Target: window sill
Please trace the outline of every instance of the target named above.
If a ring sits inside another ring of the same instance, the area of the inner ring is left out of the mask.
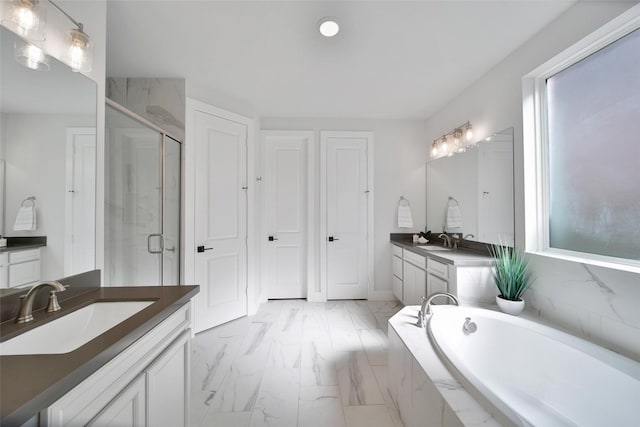
[[[530,251],[525,251],[527,254],[557,259],[567,261],[607,268],[634,273],[640,273],[640,261],[627,260],[595,255],[555,249],[546,249],[548,250]]]

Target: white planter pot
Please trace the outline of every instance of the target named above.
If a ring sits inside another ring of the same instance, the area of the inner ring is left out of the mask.
[[[501,298],[500,296],[496,296],[496,302],[501,311],[508,314],[516,316],[520,314],[524,309],[525,304],[524,300],[520,299],[519,301],[513,301]]]

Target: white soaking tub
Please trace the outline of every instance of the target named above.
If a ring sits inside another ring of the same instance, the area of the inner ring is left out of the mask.
[[[438,306],[428,323],[428,336],[439,355],[455,376],[459,378],[482,403],[491,405],[516,425],[532,426],[587,426],[610,427],[640,426],[640,364],[608,350],[573,336],[531,321],[493,311],[469,307]],[[467,316],[477,325],[477,332],[467,334],[462,330]]]

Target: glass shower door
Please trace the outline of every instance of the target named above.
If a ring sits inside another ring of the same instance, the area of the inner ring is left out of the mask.
[[[155,285],[162,284],[162,257],[164,246],[162,235],[163,220],[162,213],[163,192],[162,169],[162,157],[163,135],[107,105],[106,114],[106,181],[105,285]]]
[[[164,247],[162,264],[163,268],[163,284],[168,285],[178,285],[180,281],[179,261],[180,257],[180,234],[179,230],[180,224],[180,196],[181,146],[179,142],[170,137],[165,135],[164,156],[164,183],[163,206],[164,204],[163,227]]]

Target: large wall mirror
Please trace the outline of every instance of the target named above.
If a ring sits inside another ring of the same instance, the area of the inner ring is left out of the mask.
[[[49,69],[45,71],[32,70],[15,61],[16,43],[22,40],[6,29],[0,27],[0,182],[0,234],[9,237],[23,237],[46,236],[46,246],[41,249],[41,276],[43,280],[51,280],[95,269],[95,226],[96,124],[97,88],[95,82],[80,73],[72,72],[68,66],[49,57]],[[16,230],[15,222],[21,205],[31,205],[30,197],[35,197],[36,221],[35,230]]]
[[[452,233],[458,233],[467,240],[513,246],[515,230],[514,225],[513,148],[513,128],[508,128],[466,147],[465,151],[430,161],[427,165],[427,228],[434,232],[446,231]],[[447,223],[447,211],[451,212],[450,207],[458,206],[454,215],[448,215],[451,222]]]

